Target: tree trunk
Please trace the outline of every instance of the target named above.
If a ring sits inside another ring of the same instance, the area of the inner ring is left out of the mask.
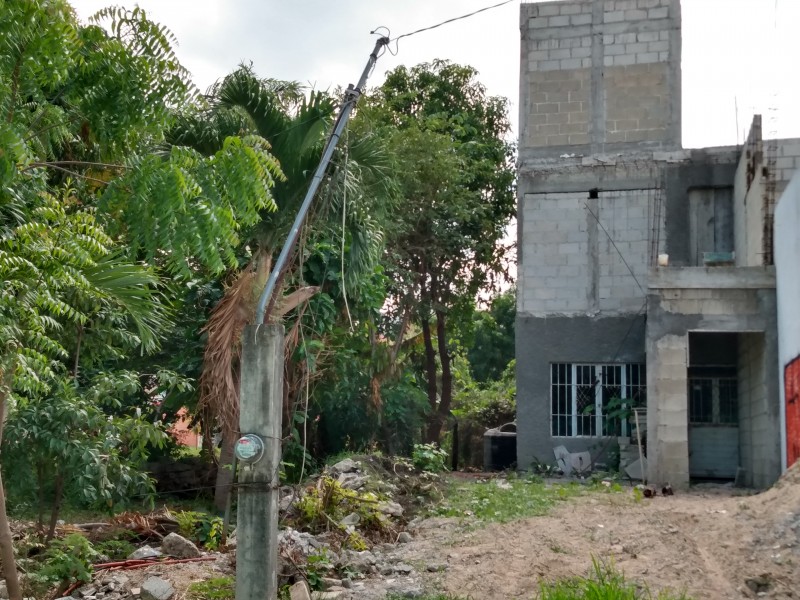
[[[235,435],[228,434],[228,435],[223,434],[221,449],[217,472],[215,487],[214,503],[217,510],[224,511],[226,507],[228,496],[232,493],[232,489],[234,480],[233,461],[236,439]]]
[[[437,373],[436,356],[432,341],[432,337],[430,323],[427,318],[422,320],[422,325],[425,350],[425,369],[427,381],[427,393],[432,416],[436,413],[438,398]]]
[[[453,381],[451,367],[451,359],[447,346],[445,315],[443,311],[436,310],[437,322],[437,342],[441,371],[441,397],[435,412],[429,421],[427,436],[427,443],[439,443],[443,424],[449,415],[452,402]]]
[[[45,541],[46,544],[50,542],[54,537],[63,498],[64,482],[64,476],[60,474],[56,477],[55,484],[55,488],[53,504],[48,532]]]
[[[7,514],[4,486],[0,470],[0,563],[2,563],[3,571],[10,600],[22,600],[22,593],[16,568],[13,546],[13,541]],[[5,423],[6,411],[6,395],[5,388],[0,381],[0,444],[2,440],[2,435]]]

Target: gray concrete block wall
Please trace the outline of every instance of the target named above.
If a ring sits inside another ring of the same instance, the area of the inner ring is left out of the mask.
[[[586,192],[551,194],[526,194],[522,201],[521,250],[524,259],[518,270],[518,311],[539,316],[596,313],[608,314],[635,313],[642,309],[646,288],[650,231],[648,211],[652,190],[602,192],[597,200],[589,200]]]
[[[604,151],[605,144],[620,145],[644,144],[654,148],[680,148],[680,0],[578,0],[571,2],[534,3],[521,5],[521,126],[520,145],[522,149],[590,146],[591,152]]]

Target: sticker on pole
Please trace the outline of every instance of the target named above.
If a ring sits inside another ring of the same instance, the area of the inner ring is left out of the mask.
[[[247,434],[237,440],[235,448],[235,453],[238,460],[247,464],[251,464],[260,460],[264,453],[264,444],[260,437],[253,434]]]

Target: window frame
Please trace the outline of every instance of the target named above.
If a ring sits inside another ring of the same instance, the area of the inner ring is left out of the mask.
[[[550,434],[552,438],[583,439],[622,437],[630,436],[633,429],[627,420],[621,420],[619,432],[608,433],[610,427],[605,412],[604,392],[610,387],[619,387],[622,400],[632,400],[637,397],[641,397],[643,392],[646,400],[646,363],[550,363]],[[594,410],[589,414],[584,414],[582,410],[578,410],[580,389],[587,387],[585,369],[589,369],[589,378],[593,380]],[[591,433],[584,433],[587,428],[586,422]],[[562,409],[566,408],[566,412],[555,412]],[[634,370],[638,376],[634,378]]]

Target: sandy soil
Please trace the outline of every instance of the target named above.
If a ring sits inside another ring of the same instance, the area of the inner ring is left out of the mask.
[[[692,492],[635,502],[630,491],[620,494],[594,494],[565,502],[549,515],[506,524],[495,524],[469,533],[447,520],[432,520],[423,527],[407,559],[447,564],[446,570],[432,577],[430,583],[448,592],[482,600],[533,597],[541,581],[588,574],[593,557],[612,561],[628,577],[641,582],[654,592],[666,589],[687,593],[697,599],[752,598],[800,598],[800,468],[796,468],[770,490],[760,495],[745,496],[730,488],[694,488]],[[761,579],[761,586],[757,584],[749,579]]]

